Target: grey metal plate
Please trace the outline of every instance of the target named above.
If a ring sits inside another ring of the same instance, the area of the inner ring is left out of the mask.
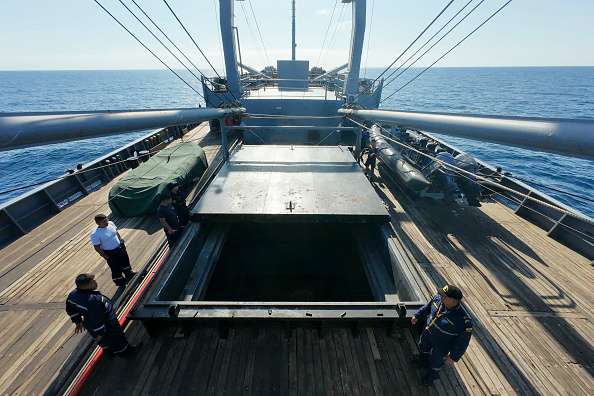
[[[222,168],[193,210],[201,221],[258,221],[341,222],[389,222],[389,216],[384,206],[350,152],[344,147],[282,146],[267,146],[244,146],[236,152]]]

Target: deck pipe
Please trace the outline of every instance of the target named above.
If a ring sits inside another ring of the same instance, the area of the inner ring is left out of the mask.
[[[238,112],[245,112],[243,108],[189,108],[185,109],[121,111],[67,112],[21,113],[0,113],[0,151],[75,140],[91,138],[121,133],[195,123],[214,119]]]
[[[594,120],[549,118],[539,117],[524,117],[481,115],[466,115],[447,113],[404,112],[400,111],[340,109],[338,113],[354,116],[380,124],[386,124],[459,137],[554,153],[562,155],[594,160]]]

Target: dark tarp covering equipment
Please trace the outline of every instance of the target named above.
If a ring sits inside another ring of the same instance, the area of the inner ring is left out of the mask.
[[[208,166],[204,150],[197,144],[193,142],[182,142],[165,149],[152,157],[145,163],[133,170],[114,185],[109,193],[109,206],[113,213],[122,216],[136,216],[154,213],[160,203],[160,195],[167,191],[166,187],[168,183],[173,182],[181,184],[188,183],[193,179],[202,175]]]

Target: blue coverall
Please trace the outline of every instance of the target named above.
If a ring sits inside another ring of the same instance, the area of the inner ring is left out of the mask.
[[[82,322],[84,327],[94,339],[100,336],[104,336],[97,344],[107,351],[122,357],[129,355],[134,350],[128,342],[122,329],[119,323],[110,299],[103,295],[98,291],[77,288],[69,294],[66,303],[66,311],[74,324]]]
[[[414,316],[421,321],[427,318],[426,326],[421,335],[419,343],[419,347],[421,354],[421,361],[427,368],[427,379],[434,380],[438,378],[441,369],[448,355],[456,362],[460,359],[465,352],[469,344],[473,332],[472,319],[461,305],[451,309],[447,309],[441,302],[441,296],[438,294],[429,302],[418,310]]]

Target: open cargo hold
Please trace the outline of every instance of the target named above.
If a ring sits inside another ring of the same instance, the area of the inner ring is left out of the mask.
[[[112,187],[109,194],[109,206],[113,213],[122,216],[138,216],[155,212],[159,204],[160,195],[165,191],[168,183],[173,182],[184,184],[203,174],[208,165],[204,151],[198,144],[191,142],[181,142],[160,152],[152,157],[145,163],[133,170]]]

